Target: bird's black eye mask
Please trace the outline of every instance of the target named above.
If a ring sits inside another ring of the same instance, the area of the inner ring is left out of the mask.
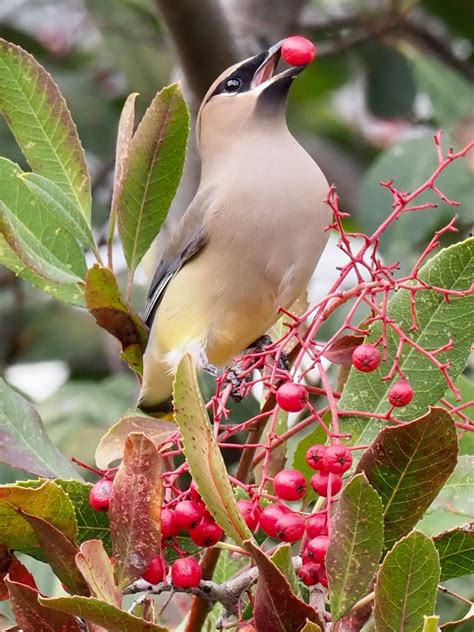
[[[265,51],[249,60],[240,66],[225,78],[216,88],[209,98],[221,94],[234,94],[246,92],[251,89],[253,80],[256,72],[268,55]]]

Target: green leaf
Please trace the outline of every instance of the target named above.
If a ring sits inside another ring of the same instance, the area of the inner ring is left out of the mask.
[[[455,467],[457,459],[457,437],[454,421],[444,409],[432,408],[428,414],[406,425],[387,428],[383,429],[371,446],[363,455],[358,466],[358,471],[364,472],[369,482],[382,498],[385,535],[385,548],[390,548],[396,540],[409,531],[419,520],[448,479]]]
[[[441,581],[466,575],[474,575],[474,523],[470,522],[462,527],[453,529],[437,535],[433,539],[439,555],[441,568]]]
[[[163,224],[177,189],[183,168],[189,127],[189,117],[179,84],[174,84],[165,88],[156,95],[137,128],[130,145],[130,154],[117,200],[118,222],[119,232],[131,277]]]
[[[131,433],[126,440],[123,460],[114,479],[112,494],[110,500],[109,515],[115,564],[115,574],[118,586],[123,588],[142,576],[151,561],[160,551],[161,533],[160,517],[163,498],[162,461],[155,445],[143,433]]]
[[[53,571],[63,584],[73,593],[83,595],[89,595],[89,590],[85,581],[76,566],[75,559],[78,549],[62,532],[49,522],[37,516],[32,515],[24,511],[19,510],[19,514],[26,520],[33,530],[40,546],[44,553],[47,560]]]
[[[251,554],[258,569],[259,573],[253,607],[255,625],[258,630],[266,630],[274,632],[299,632],[308,620],[317,624],[324,630],[324,623],[320,618],[317,612],[293,593],[290,584],[287,579],[272,561],[267,557],[265,553],[250,541],[244,543]]]
[[[17,623],[24,632],[49,632],[59,630],[62,632],[82,632],[79,623],[73,616],[52,610],[41,605],[38,600],[39,592],[31,587],[11,580],[6,577],[5,582],[8,588],[13,612]]]
[[[53,525],[74,543],[77,533],[77,526],[75,512],[70,499],[57,483],[52,481],[44,481],[39,485],[34,481],[35,487],[22,484],[0,486],[0,542],[9,548],[28,553],[40,545],[34,531],[25,519],[18,513],[19,509],[31,515],[42,518]]]
[[[348,484],[343,491],[333,523],[326,561],[330,590],[331,611],[334,623],[349,612],[353,605],[367,593],[377,568],[382,551],[384,530],[382,501],[376,491],[369,484],[364,474],[358,474]]]
[[[460,209],[454,209],[442,201],[430,190],[417,197],[417,203],[432,202],[437,204],[438,208],[403,215],[381,236],[380,249],[387,263],[399,262],[403,272],[407,272],[436,230],[458,213],[462,224],[467,225],[474,220],[474,210],[471,202],[472,196],[472,176],[464,160],[459,160],[450,165],[440,176],[437,182],[439,189],[449,198],[461,203]],[[387,189],[380,186],[380,182],[395,178],[394,185],[401,191],[413,191],[429,178],[438,166],[437,156],[432,133],[427,132],[412,138],[402,140],[384,151],[365,173],[361,184],[358,203],[358,217],[365,232],[370,235],[385,220],[392,210],[393,197]],[[441,141],[444,151],[455,144],[446,133]]]
[[[122,596],[121,592],[115,584],[112,564],[100,540],[89,540],[81,545],[80,550],[76,555],[76,564],[90,589],[92,596],[98,599],[119,607],[121,606]]]
[[[420,632],[423,626],[423,615],[430,615],[434,609],[440,573],[438,555],[432,541],[422,533],[415,531],[400,540],[388,554],[383,563],[378,574],[375,589],[375,600],[374,615],[377,632]]]
[[[90,220],[91,203],[90,182],[84,152],[80,143],[75,126],[59,89],[49,74],[35,60],[32,56],[17,46],[0,39],[0,109],[31,167],[35,171],[56,183],[79,207],[88,221]]]
[[[79,243],[97,253],[97,248],[89,224],[82,213],[81,210],[67,194],[56,184],[50,180],[38,174],[32,173],[24,173],[20,177],[30,190],[58,220],[63,229],[75,237]]]
[[[283,574],[288,581],[294,594],[299,595],[299,586],[293,564],[292,559],[292,552],[290,544],[281,544],[271,556],[272,561]]]
[[[193,478],[196,483],[201,496],[211,514],[227,535],[239,544],[253,537],[246,525],[238,508],[222,456],[212,432],[207,412],[200,392],[192,359],[189,355],[185,355],[179,365],[176,375],[174,389],[175,420],[181,432],[186,458]]]
[[[67,459],[50,441],[38,414],[31,404],[12,389],[0,378],[0,460],[12,467],[22,469],[39,476],[51,478],[59,477],[70,478],[79,478],[77,471]]]
[[[423,620],[424,618],[422,632],[437,632],[438,628],[439,618],[440,617],[435,615],[429,616],[424,615]]]
[[[120,341],[124,353],[131,347],[138,345],[144,350],[147,337],[146,329],[141,320],[125,302],[118,287],[116,278],[109,268],[96,264],[87,271],[85,292],[87,307],[97,321],[98,325],[110,333]]]
[[[103,435],[96,450],[95,457],[97,467],[101,469],[106,469],[116,460],[122,458],[126,440],[129,434],[139,432],[143,434],[156,444],[163,441],[177,431],[176,423],[171,422],[149,416],[138,410],[134,410],[128,412]]]
[[[417,296],[416,309],[420,331],[411,331],[410,294],[408,290],[399,290],[389,301],[387,312],[416,343],[425,349],[434,350],[447,343],[449,339],[453,340],[454,348],[436,356],[439,362],[451,362],[450,375],[455,381],[465,367],[474,337],[474,295],[452,298],[447,303],[441,294],[430,290],[420,292]],[[381,381],[391,366],[398,344],[398,337],[388,328],[388,362],[382,362],[379,368],[371,373],[363,373],[352,368],[340,401],[340,408],[346,410],[359,410],[383,415],[391,408],[386,395],[392,383]],[[414,389],[414,400],[407,406],[396,410],[397,417],[402,420],[411,420],[426,412],[429,406],[435,405],[443,396],[447,388],[446,381],[440,370],[427,358],[411,347],[405,347],[400,360],[400,368]],[[441,251],[423,266],[419,273],[420,279],[431,285],[448,289],[468,290],[474,277],[474,239],[471,238]],[[342,423],[342,431],[352,433],[351,444],[366,444],[372,442],[383,422],[373,418],[344,417]],[[382,334],[381,324],[376,322],[365,342],[376,342]]]
[[[39,599],[40,604],[46,607],[62,612],[77,616],[102,627],[114,632],[169,632],[168,629],[157,624],[150,623],[112,605],[91,597],[83,597],[75,596],[73,597],[47,598],[41,597]]]
[[[457,400],[453,392],[450,389],[445,395],[445,399],[454,406],[458,406],[462,403],[474,402],[474,382],[464,375],[461,374],[456,381],[456,386],[459,390],[461,394],[461,401]],[[474,455],[474,431],[468,431],[459,436],[459,441],[460,455]],[[465,408],[462,411],[471,421],[474,425],[474,403],[472,405]]]
[[[472,104],[474,100],[474,88],[461,74],[450,69],[447,65],[439,63],[434,57],[423,54],[413,47],[406,46],[404,50],[411,60],[419,86],[430,98],[434,116],[438,124],[451,129],[464,118],[472,116]]]

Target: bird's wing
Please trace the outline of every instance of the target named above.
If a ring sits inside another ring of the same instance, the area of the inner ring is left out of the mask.
[[[187,262],[203,249],[207,242],[207,234],[203,222],[204,213],[206,208],[197,195],[179,223],[159,262],[150,286],[145,307],[144,319],[147,325],[151,326],[156,311],[162,299],[167,286],[171,280]]]

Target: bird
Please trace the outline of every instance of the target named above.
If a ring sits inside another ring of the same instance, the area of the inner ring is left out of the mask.
[[[215,80],[202,101],[196,121],[196,139],[201,162],[201,176],[197,192],[178,224],[159,261],[149,289],[144,318],[151,330],[143,358],[143,376],[137,407],[151,414],[170,411],[174,375],[181,359],[186,353],[192,357],[198,371],[211,367],[226,367],[237,356],[263,336],[278,320],[280,307],[288,309],[305,291],[325,245],[331,213],[324,201],[329,185],[321,169],[290,132],[286,120],[287,98],[291,85],[308,64],[277,71],[283,40],[264,51],[228,68]]]

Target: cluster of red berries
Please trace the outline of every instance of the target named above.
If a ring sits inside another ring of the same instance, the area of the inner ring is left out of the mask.
[[[381,360],[381,353],[376,347],[370,344],[362,344],[355,348],[352,357],[352,362],[354,367],[361,372],[371,372],[375,370],[379,367]],[[414,395],[413,388],[406,380],[402,379],[392,385],[388,392],[388,399],[391,405],[395,407],[402,407],[408,405],[412,400]]]

